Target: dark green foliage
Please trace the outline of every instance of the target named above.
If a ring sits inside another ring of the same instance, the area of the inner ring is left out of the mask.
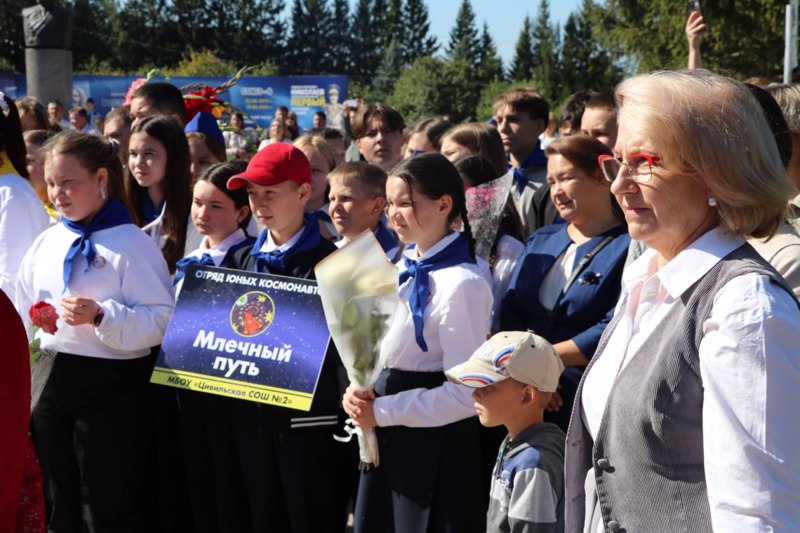
[[[532,29],[529,17],[526,16],[523,22],[523,27],[521,31],[515,47],[515,54],[512,60],[509,71],[509,76],[512,81],[520,81],[532,79],[535,60],[533,54],[533,46],[531,40]]]
[[[435,37],[430,34],[430,25],[427,8],[423,0],[407,0],[404,9],[405,41],[403,48],[404,61],[408,64],[413,63],[417,58],[431,56],[438,50],[439,46]]]
[[[757,75],[778,78],[783,66],[785,0],[709,0],[702,2],[702,10],[710,31],[702,43],[703,62],[706,68],[741,78]],[[591,16],[595,37],[608,49],[615,50],[618,56],[634,60],[640,72],[664,68],[684,68],[687,63],[687,44],[684,32],[687,15],[685,3],[668,0],[609,0],[603,4],[591,2]]]

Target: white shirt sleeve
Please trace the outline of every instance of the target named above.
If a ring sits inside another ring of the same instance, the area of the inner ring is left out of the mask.
[[[762,532],[800,532],[800,412],[796,400],[800,384],[800,337],[797,333],[800,322],[797,302],[787,293],[771,283],[767,277],[757,274],[747,274],[731,280],[718,293],[710,316],[703,325],[704,337],[699,349],[700,367],[704,387],[703,428],[705,471],[713,531]]]
[[[122,299],[108,299],[98,302],[103,310],[104,316],[99,327],[95,328],[96,337],[107,346],[117,350],[132,351],[156,346],[162,342],[174,305],[174,297],[165,261],[154,246],[149,250],[141,249],[126,255],[125,262],[120,268]]]
[[[15,301],[16,279],[23,257],[30,246],[39,234],[48,227],[48,216],[41,202],[32,190],[20,193],[10,186],[4,188],[0,202],[0,261],[0,287],[7,295],[11,301]],[[5,180],[23,180],[17,176],[3,176]],[[25,186],[31,188],[27,183],[18,184],[14,182],[14,187]]]
[[[440,304],[438,334],[442,352],[443,369],[448,369],[468,359],[485,340],[488,332],[492,301],[491,289],[483,279],[473,277],[458,284],[446,300]],[[410,427],[435,427],[445,425],[474,415],[473,401],[470,388],[445,381],[441,386],[431,389],[414,389],[376,399],[374,405],[375,417],[380,426],[402,425]],[[408,335],[414,336],[413,329]]]

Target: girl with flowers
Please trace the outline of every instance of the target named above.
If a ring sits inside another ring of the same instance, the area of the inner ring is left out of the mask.
[[[156,244],[132,223],[122,184],[122,172],[117,145],[84,133],[62,132],[42,146],[47,193],[61,216],[61,223],[50,227],[34,241],[21,263],[15,302],[29,328],[33,324],[27,311],[42,301],[55,308],[59,318],[55,324],[40,323],[41,328],[36,334],[44,351],[56,354],[50,374],[32,413],[31,430],[46,481],[46,496],[50,505],[49,530],[64,532],[97,531],[152,531],[152,516],[145,490],[145,479],[151,433],[146,391],[152,366],[151,347],[161,342],[172,308],[172,291],[166,264]]]
[[[487,500],[481,484],[474,481],[481,467],[478,440],[478,426],[469,392],[445,380],[443,369],[463,361],[486,339],[492,305],[492,290],[476,266],[473,241],[466,215],[464,188],[456,168],[439,153],[426,153],[403,161],[389,173],[386,188],[389,220],[401,241],[410,245],[400,262],[400,302],[379,349],[386,366],[372,391],[361,391],[351,384],[344,396],[342,405],[357,426],[376,429],[380,459],[377,468],[362,468],[354,522],[355,532],[392,531],[418,532],[435,531],[483,532]],[[463,222],[464,233],[451,230],[458,218]]]

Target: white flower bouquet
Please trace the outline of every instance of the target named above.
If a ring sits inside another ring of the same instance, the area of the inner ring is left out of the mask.
[[[388,259],[371,231],[365,231],[354,240],[319,263],[314,269],[328,327],[351,383],[363,390],[368,390],[373,386],[383,366],[380,356],[380,344],[388,329],[391,318],[399,301],[397,269]],[[361,461],[376,466],[380,463],[375,430],[346,426],[349,436],[339,440],[349,440],[355,433],[358,437]]]

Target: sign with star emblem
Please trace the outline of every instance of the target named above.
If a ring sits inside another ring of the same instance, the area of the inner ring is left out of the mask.
[[[316,281],[196,265],[191,265],[187,269],[151,380],[158,384],[301,410],[309,411],[330,338]]]

